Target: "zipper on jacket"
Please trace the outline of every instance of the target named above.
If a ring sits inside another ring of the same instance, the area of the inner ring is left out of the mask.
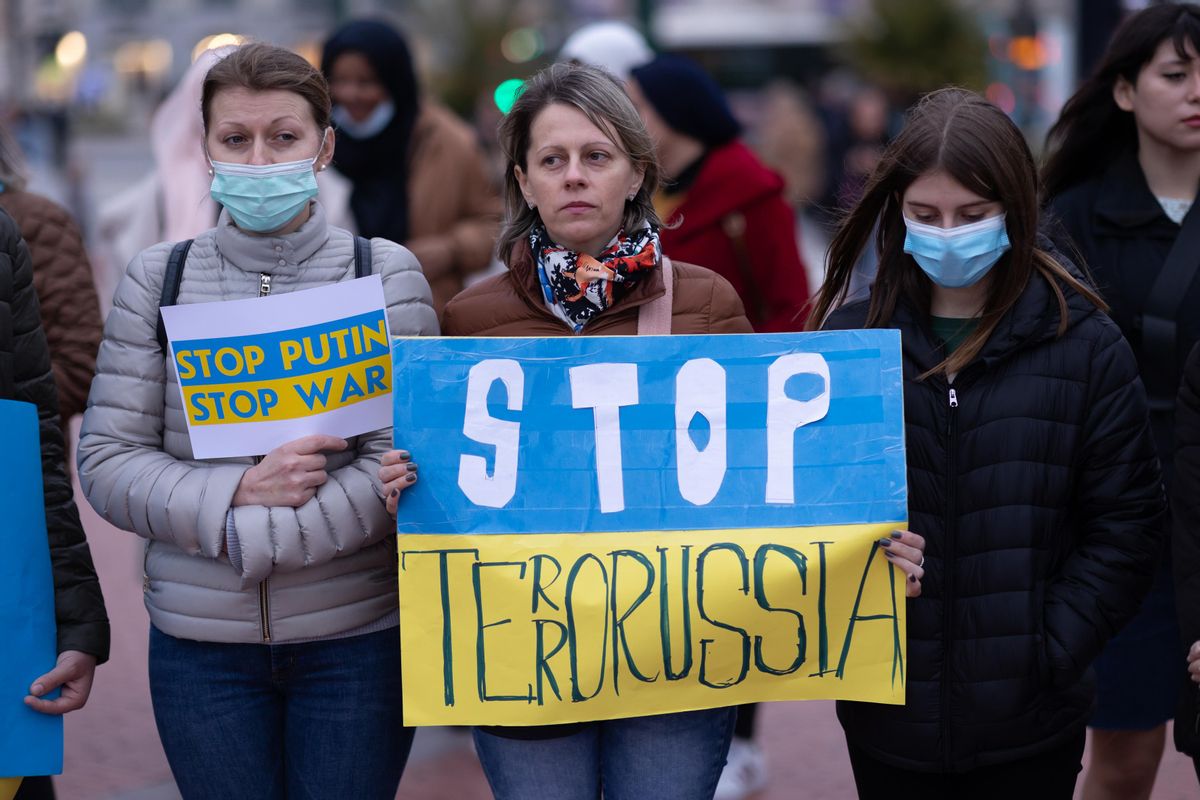
[[[259,586],[259,595],[262,637],[264,642],[271,642],[270,614],[270,605],[268,580],[264,579]]]
[[[957,467],[956,462],[957,438],[957,411],[959,404],[956,389],[949,387],[948,394],[947,434],[946,440],[947,466],[945,522],[945,548],[942,567],[943,619],[943,645],[944,651],[943,674],[940,689],[944,768],[950,772],[953,763],[952,730],[950,708],[951,651],[953,614],[953,589],[952,584],[955,535]]]
[[[264,642],[271,642],[269,579],[264,579],[259,586],[259,596],[262,638]],[[265,273],[260,273],[260,282],[259,297],[265,297],[271,295],[271,287],[272,276]],[[261,457],[254,458],[256,464],[261,462]]]

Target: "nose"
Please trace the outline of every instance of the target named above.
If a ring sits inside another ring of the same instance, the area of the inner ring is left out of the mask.
[[[259,140],[255,140],[250,153],[250,159],[247,163],[251,165],[266,165],[272,163],[265,141]]]
[[[583,185],[586,181],[586,177],[582,168],[582,162],[578,157],[572,156],[569,161],[564,176],[568,185]]]

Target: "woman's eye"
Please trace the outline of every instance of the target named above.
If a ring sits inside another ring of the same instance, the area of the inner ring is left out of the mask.
[[[1182,72],[1171,72],[1169,73],[1165,73],[1161,76],[1165,79],[1169,81],[1176,82],[1182,80],[1186,77],[1186,73]]]
[[[559,156],[554,155],[545,157],[542,161],[542,164],[548,167],[552,167],[557,165],[561,160]]]
[[[935,215],[923,215],[919,214],[914,217],[919,222],[926,224],[934,223],[938,221],[938,217]]]
[[[291,142],[296,140],[297,138],[293,133],[284,132],[277,135],[277,138],[283,141],[287,142]]]
[[[239,134],[234,134],[224,138],[223,143],[230,146],[236,146],[246,141],[244,137]]]
[[[965,214],[961,217],[965,222],[970,223],[976,222],[981,220],[984,218],[982,214],[977,214],[969,215]]]
[[[588,155],[589,160],[596,162],[601,162],[609,158],[608,154],[602,151],[594,151]]]

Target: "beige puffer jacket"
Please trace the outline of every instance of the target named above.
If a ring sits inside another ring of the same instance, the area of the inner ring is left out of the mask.
[[[78,449],[79,478],[92,507],[115,526],[147,538],[145,600],[153,625],[171,636],[213,642],[284,641],[328,636],[362,627],[394,613],[397,606],[394,527],[382,501],[378,470],[380,454],[391,447],[391,428],[351,439],[348,451],[327,454],[330,480],[320,487],[315,498],[299,508],[238,506],[232,515],[242,553],[239,571],[224,553],[227,514],[243,473],[255,463],[251,458],[200,461],[193,459],[174,366],[166,362],[156,339],[159,298],[171,243],[153,246],[136,257],[119,285],[106,324]],[[297,232],[280,236],[251,236],[237,229],[224,211],[216,227],[194,239],[183,274],[179,304],[258,297],[263,276],[270,276],[271,294],[306,289],[354,278],[353,236],[327,224],[324,210],[316,203],[311,217]],[[382,276],[392,335],[437,335],[438,329],[429,287],[413,254],[390,241],[372,240],[373,272]]]

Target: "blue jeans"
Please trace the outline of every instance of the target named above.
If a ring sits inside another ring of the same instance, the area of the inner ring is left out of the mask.
[[[222,644],[179,639],[150,628],[149,674],[154,713],[162,744],[183,799],[287,800],[343,798],[393,800],[412,744],[413,730],[402,726],[399,638],[395,629],[343,639],[295,644]]]
[[[599,800],[602,791],[605,800],[707,800],[712,798],[728,753],[736,714],[734,707],[590,723],[573,735],[550,739],[526,740],[505,738],[476,729],[474,735],[476,750],[496,800]]]

